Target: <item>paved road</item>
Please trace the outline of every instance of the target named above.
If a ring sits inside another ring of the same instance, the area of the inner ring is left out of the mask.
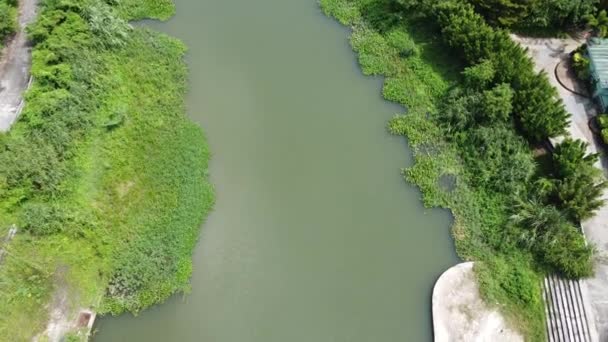
[[[572,93],[561,86],[554,75],[554,67],[570,53],[585,41],[570,39],[542,39],[513,37],[528,49],[535,62],[537,69],[547,71],[551,83],[557,88],[558,92],[571,116],[568,131],[572,137],[585,141],[589,143],[588,153],[597,153],[603,151],[598,138],[593,135],[588,125],[588,120],[597,114],[592,100]],[[584,281],[584,291],[588,291],[587,305],[591,307],[592,321],[598,332],[600,341],[608,341],[608,204],[598,211],[594,217],[581,223],[588,241],[596,246],[598,251],[594,277]],[[602,155],[600,160],[596,166],[608,176],[608,159],[606,155]],[[608,202],[608,190],[603,197]],[[556,138],[554,143],[559,141],[563,138]]]
[[[0,61],[0,132],[4,132],[8,131],[19,115],[21,110],[23,98],[23,93],[28,86],[30,77],[31,55],[31,47],[28,42],[25,27],[35,19],[38,0],[20,0],[19,7],[19,30],[3,51]]]

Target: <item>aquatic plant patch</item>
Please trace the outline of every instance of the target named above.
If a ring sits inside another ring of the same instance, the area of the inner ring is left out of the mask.
[[[27,104],[20,119],[8,134],[0,136],[0,224],[17,223],[21,229],[7,248],[7,255],[0,267],[0,339],[28,340],[45,330],[50,310],[57,308],[57,299],[67,293],[67,305],[59,307],[67,316],[82,308],[90,308],[101,313],[138,312],[165,299],[177,291],[187,291],[192,268],[191,257],[203,220],[215,201],[213,190],[207,179],[208,148],[201,129],[186,118],[184,103],[187,75],[183,57],[186,47],[176,39],[142,28],[132,28],[125,20],[150,12],[149,16],[167,18],[172,12],[172,5],[159,1],[139,2],[143,8],[136,11],[135,3],[124,2],[131,9],[117,8],[98,0],[62,2],[47,0],[30,34],[35,44],[32,71],[35,81],[26,96]]]

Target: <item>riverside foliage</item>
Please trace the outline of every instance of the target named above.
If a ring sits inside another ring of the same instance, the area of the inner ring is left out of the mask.
[[[17,0],[0,0],[0,49],[3,45],[3,41],[12,34],[16,32],[17,26]]]
[[[28,340],[44,330],[56,293],[67,292],[71,310],[89,306],[101,313],[137,312],[166,298],[175,292],[187,290],[192,267],[191,256],[203,219],[213,204],[214,195],[207,178],[208,149],[200,128],[185,118],[184,99],[187,73],[182,58],[186,48],[182,43],[165,35],[129,25],[126,20],[145,16],[163,18],[170,16],[173,7],[169,1],[121,1],[120,7],[101,0],[44,0],[36,23],[28,30],[34,45],[32,71],[35,81],[26,95],[26,105],[20,119],[6,135],[0,135],[0,225],[3,229],[13,223],[22,228],[10,244],[0,270],[0,340]]]
[[[533,63],[522,48],[511,40],[506,31],[494,29],[469,5],[460,1],[390,0],[321,0],[323,11],[353,28],[351,44],[357,53],[364,74],[385,76],[383,92],[386,99],[400,103],[407,108],[407,115],[397,115],[388,125],[392,133],[406,136],[414,152],[415,164],[404,171],[406,179],[421,188],[425,205],[450,208],[454,216],[453,233],[458,253],[464,260],[478,260],[477,272],[484,298],[490,303],[498,303],[507,316],[531,340],[544,340],[544,311],[539,283],[546,272],[557,272],[572,278],[589,276],[592,272],[592,248],[587,246],[577,227],[579,220],[591,215],[601,202],[598,194],[607,186],[593,166],[597,156],[586,156],[583,143],[567,139],[552,155],[534,156],[530,145],[564,133],[568,115],[545,75],[534,72]],[[445,179],[453,179],[452,186],[445,186]]]
[[[468,0],[468,2],[476,6],[480,13],[484,15],[491,23],[508,27],[535,29],[544,28],[567,28],[571,26],[579,26],[585,23],[585,17],[595,11],[600,2],[599,0]]]

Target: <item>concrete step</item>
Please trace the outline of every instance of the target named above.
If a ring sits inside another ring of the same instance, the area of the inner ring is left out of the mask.
[[[583,299],[580,283],[578,280],[571,280],[552,275],[545,278],[543,284],[543,295],[545,302],[545,310],[547,318],[546,327],[549,342],[595,342],[589,325],[588,318]]]

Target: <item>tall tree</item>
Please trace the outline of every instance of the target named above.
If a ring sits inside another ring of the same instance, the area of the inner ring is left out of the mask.
[[[491,22],[502,26],[509,27],[519,23],[530,14],[540,1],[538,0],[469,0],[477,9],[481,13]]]

